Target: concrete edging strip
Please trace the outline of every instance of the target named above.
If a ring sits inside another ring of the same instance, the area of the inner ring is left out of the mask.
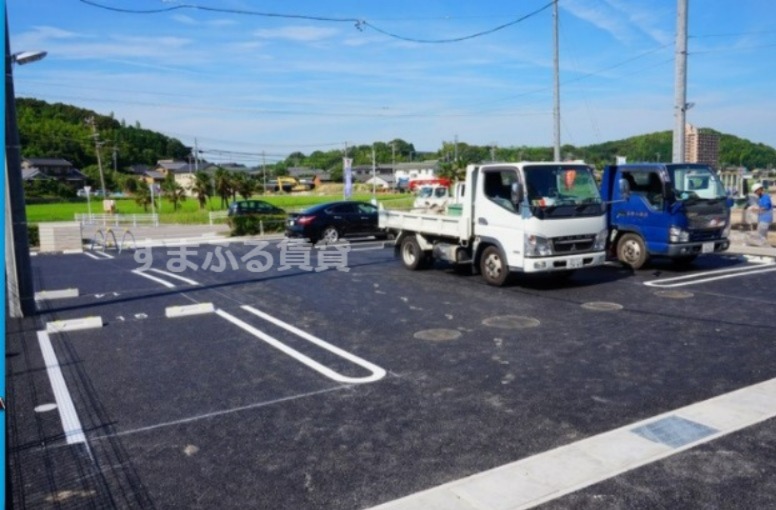
[[[508,464],[373,507],[371,510],[417,510],[443,507],[447,510],[464,510],[527,509],[619,475],[630,470],[649,464],[772,418],[776,416],[776,378],[672,411]],[[645,430],[659,431],[662,426],[662,432],[656,434],[644,433]]]
[[[91,316],[89,317],[75,319],[59,320],[46,323],[46,333],[57,333],[87,329],[100,328],[104,325],[100,316]]]

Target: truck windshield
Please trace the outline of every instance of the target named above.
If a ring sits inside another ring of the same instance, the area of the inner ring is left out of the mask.
[[[574,164],[542,165],[528,166],[524,167],[525,183],[528,203],[533,213],[540,217],[553,217],[586,216],[598,215],[603,212],[602,201],[591,168],[585,165]]]
[[[677,198],[681,200],[696,199],[720,199],[726,197],[724,186],[718,177],[710,167],[703,165],[670,165],[668,168]]]

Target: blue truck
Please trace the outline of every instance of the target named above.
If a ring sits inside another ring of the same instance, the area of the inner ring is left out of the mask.
[[[608,253],[634,269],[641,269],[652,256],[668,257],[682,266],[691,263],[698,255],[723,251],[729,247],[730,218],[729,203],[724,186],[712,168],[703,164],[675,163],[632,163],[604,167],[601,183],[601,197],[607,203]]]

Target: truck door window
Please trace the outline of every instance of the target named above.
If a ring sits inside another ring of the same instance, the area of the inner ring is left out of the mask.
[[[629,181],[631,188],[631,194],[643,197],[646,202],[654,209],[662,209],[664,204],[664,193],[662,180],[657,172],[634,172],[622,174],[624,178]]]
[[[515,211],[515,205],[510,201],[511,191],[511,186],[513,182],[517,182],[518,178],[516,172],[510,169],[496,170],[484,172],[484,192],[486,197],[495,203],[504,208],[513,212]]]

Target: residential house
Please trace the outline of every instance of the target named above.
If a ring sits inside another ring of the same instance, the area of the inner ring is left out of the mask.
[[[43,180],[54,179],[66,184],[76,189],[83,188],[87,183],[88,178],[68,161],[60,158],[24,158],[21,164],[23,180]]]

